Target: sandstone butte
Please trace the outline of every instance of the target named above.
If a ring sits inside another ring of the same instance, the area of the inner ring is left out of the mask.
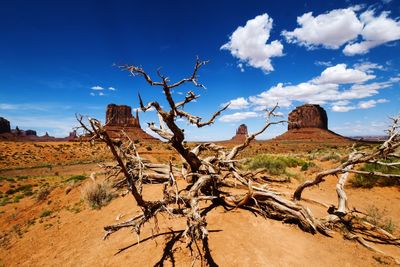
[[[246,125],[245,124],[241,124],[236,131],[236,135],[230,140],[233,142],[241,143],[245,141],[245,140],[248,135],[248,130]]]
[[[76,140],[76,131],[71,132],[68,137],[62,138],[58,138],[51,136],[46,132],[46,134],[42,136],[38,136],[36,130],[21,130],[18,126],[14,129],[11,130],[10,123],[7,119],[0,117],[0,140],[11,141],[32,141],[34,142],[39,141],[43,142],[54,141],[71,141]]]
[[[11,132],[10,123],[9,121],[2,117],[0,117],[0,133],[7,133]]]
[[[274,138],[273,141],[298,141],[321,142],[351,142],[351,139],[342,136],[333,132],[328,129],[328,119],[326,111],[318,105],[312,104],[306,104],[301,106],[297,107],[289,113],[288,118],[288,131],[281,135]]]
[[[141,129],[138,112],[136,109],[136,115],[137,116],[133,117],[131,107],[126,105],[108,104],[106,112],[106,121],[105,128],[109,135],[113,138],[126,138],[123,132],[124,132],[133,140],[158,141],[159,140],[148,134],[143,130]]]

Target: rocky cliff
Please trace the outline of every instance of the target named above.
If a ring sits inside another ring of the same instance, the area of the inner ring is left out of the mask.
[[[111,126],[133,127],[137,127],[140,128],[140,125],[138,116],[138,112],[136,110],[136,117],[135,119],[132,115],[131,107],[126,105],[120,105],[110,104],[107,106],[106,115],[106,125]]]
[[[126,138],[123,132],[124,132],[133,140],[139,140],[156,141],[157,139],[148,134],[144,131],[141,128],[138,113],[136,110],[136,115],[137,116],[133,117],[131,107],[126,105],[108,104],[106,112],[106,124],[105,128],[106,130],[112,138]]]
[[[288,119],[290,123],[288,125],[288,131],[281,135],[274,138],[272,141],[293,141],[308,142],[341,143],[345,143],[350,142],[350,140],[329,130],[328,127],[328,120],[326,111],[318,105],[306,104],[301,106],[297,107],[289,113]]]
[[[248,135],[248,130],[246,125],[245,124],[241,124],[236,131],[236,134],[231,140],[235,142],[244,142],[246,138]]]
[[[290,123],[288,125],[288,130],[298,129],[305,128],[318,128],[326,130],[328,129],[328,120],[326,111],[318,105],[306,104],[295,108],[296,109],[289,113],[288,119]]]
[[[0,117],[0,133],[7,133],[11,132],[10,123],[8,120],[2,117]]]

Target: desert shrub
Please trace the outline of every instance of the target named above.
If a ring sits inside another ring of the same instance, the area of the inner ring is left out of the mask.
[[[15,189],[10,189],[5,192],[7,195],[11,195],[15,193]]]
[[[29,219],[26,221],[26,225],[29,226],[31,226],[35,224],[36,223],[36,219],[34,217],[33,219]]]
[[[22,238],[23,235],[23,231],[20,225],[18,224],[14,225],[13,224],[12,231],[12,232],[16,234],[19,238]]]
[[[386,177],[381,177],[370,175],[357,174],[350,180],[351,186],[356,187],[371,188],[375,186],[389,186],[400,185],[399,179],[397,179]],[[378,172],[390,174],[400,174],[400,169],[395,167],[381,165],[373,163],[365,163],[360,169],[361,171],[372,172]],[[390,160],[387,161],[390,162]]]
[[[50,216],[52,213],[52,211],[48,210],[44,210],[40,213],[39,217],[42,218]]]
[[[329,154],[322,157],[321,158],[320,160],[323,161],[330,161],[339,162],[341,159],[340,155],[336,153],[329,153]]]
[[[313,162],[306,162],[302,164],[301,167],[301,171],[307,171],[310,167],[314,167],[317,165]]]
[[[84,200],[94,209],[99,209],[104,206],[105,206],[111,201],[114,196],[114,193],[112,193],[112,187],[109,182],[105,181],[101,182],[96,182],[88,184],[83,190],[82,192]]]
[[[4,197],[0,199],[0,206],[4,206],[9,203],[10,203],[10,201],[9,197]]]
[[[69,205],[65,207],[67,211],[69,211],[76,214],[82,211],[82,208],[83,200],[80,200],[79,202],[72,204],[74,205]]]
[[[367,210],[367,215],[364,219],[368,222],[372,224],[381,228],[390,233],[393,233],[396,228],[396,226],[392,219],[387,217],[387,213],[386,210],[381,210],[378,208],[374,206],[370,206]]]
[[[41,187],[37,193],[37,196],[36,197],[37,201],[42,201],[46,199],[50,193],[51,192],[51,188],[49,187],[42,187],[42,189]]]
[[[153,148],[149,145],[150,146],[146,146],[146,150],[149,151],[153,150],[151,149]]]
[[[72,182],[74,183],[82,181],[86,179],[87,177],[84,175],[75,175],[73,176],[72,176],[64,181],[67,182]]]
[[[25,195],[31,195],[33,186],[29,184],[25,184],[27,185],[20,185],[17,187],[12,188],[6,191],[7,196],[8,195],[11,195],[18,192],[22,192]]]
[[[5,179],[9,182],[14,182],[12,183],[16,182],[14,178],[12,178],[10,177]]]
[[[304,160],[292,157],[274,156],[266,154],[261,154],[263,155],[258,155],[250,159],[245,162],[245,168],[250,169],[248,170],[265,169],[270,175],[279,175],[287,173],[286,168],[291,167],[296,167],[305,164]]]
[[[13,202],[16,203],[17,203],[25,196],[21,194],[18,194],[20,195],[16,195],[13,199]]]

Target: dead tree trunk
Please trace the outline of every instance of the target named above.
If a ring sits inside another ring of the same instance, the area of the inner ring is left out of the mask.
[[[168,247],[170,251],[178,238],[186,237],[187,245],[195,259],[198,258],[205,259],[209,265],[214,265],[208,246],[207,211],[222,205],[228,210],[239,209],[249,210],[266,218],[270,218],[296,224],[303,230],[314,234],[319,232],[329,236],[331,229],[349,225],[348,221],[356,217],[346,213],[346,198],[344,187],[348,173],[358,164],[365,162],[377,162],[383,156],[389,156],[399,145],[398,130],[397,126],[392,129],[393,136],[379,148],[370,154],[355,151],[350,155],[348,160],[334,169],[319,173],[314,180],[306,182],[299,186],[294,194],[295,200],[300,200],[302,191],[309,186],[318,184],[328,175],[342,174],[337,186],[339,203],[337,212],[322,219],[315,218],[309,209],[298,202],[286,199],[264,185],[253,180],[255,174],[241,172],[236,158],[256,137],[264,132],[272,125],[287,122],[283,120],[271,121],[278,106],[266,112],[266,121],[261,130],[248,136],[244,143],[229,149],[222,146],[210,143],[201,144],[192,149],[186,146],[184,133],[174,121],[178,118],[183,118],[198,128],[213,124],[216,119],[229,105],[214,113],[208,121],[203,122],[201,117],[186,112],[183,108],[200,96],[190,91],[182,101],[177,102],[172,98],[171,89],[186,84],[191,84],[196,87],[205,88],[198,82],[197,73],[207,62],[197,59],[192,75],[174,83],[170,83],[169,79],[158,72],[160,81],[155,81],[141,68],[129,65],[120,66],[120,68],[129,72],[133,76],[142,76],[149,85],[161,88],[168,102],[169,110],[165,110],[158,102],[150,102],[145,106],[139,94],[140,107],[144,112],[151,108],[155,109],[159,117],[159,126],[151,122],[148,127],[168,142],[185,159],[180,174],[187,183],[184,189],[179,188],[175,178],[179,175],[172,164],[151,164],[141,158],[134,144],[129,138],[124,142],[112,140],[98,120],[89,118],[89,125],[84,124],[82,117],[78,117],[81,127],[93,137],[106,143],[111,150],[117,164],[109,168],[114,176],[122,173],[124,177],[117,185],[126,185],[138,206],[142,209],[141,213],[124,222],[104,227],[106,238],[120,229],[130,227],[139,235],[142,228],[153,217],[157,225],[157,217],[160,213],[174,218],[179,217],[186,219],[186,229],[173,236]],[[142,194],[142,187],[145,182],[158,182],[164,185],[159,200],[153,201],[146,200]],[[365,235],[389,244],[399,244],[397,239],[379,228],[369,228]],[[367,226],[362,223],[346,232],[356,235],[357,241],[364,237],[358,232]],[[203,157],[201,153],[207,149],[213,156]],[[245,194],[237,194],[238,188],[245,188]],[[205,208],[201,208],[211,201],[212,204]]]

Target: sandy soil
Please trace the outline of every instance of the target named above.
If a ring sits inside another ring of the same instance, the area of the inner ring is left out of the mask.
[[[15,178],[15,183],[4,179],[0,181],[0,191],[4,194],[12,185],[37,184],[33,189],[41,189],[41,183],[46,183],[53,189],[45,200],[37,201],[34,195],[0,207],[0,266],[154,266],[162,257],[172,230],[179,231],[185,229],[185,221],[159,217],[159,233],[168,233],[151,239],[154,223],[147,224],[140,236],[141,243],[137,245],[137,235],[126,229],[112,235],[108,240],[103,241],[103,226],[117,222],[118,217],[122,221],[139,212],[131,196],[119,197],[100,210],[92,210],[82,199],[82,188],[92,180],[88,179],[74,183],[64,182],[75,175],[87,176],[93,172],[102,172],[97,163],[65,165],[44,168],[0,170],[0,177]],[[210,233],[209,244],[214,261],[221,266],[368,266],[395,265],[392,260],[370,251],[354,242],[346,240],[338,234],[331,239],[319,234],[313,235],[303,232],[296,226],[255,216],[248,211],[238,210],[227,212],[220,207],[211,211],[207,217]],[[398,187],[392,187],[365,189],[356,189],[348,186],[346,190],[350,206],[364,211],[374,206],[387,211],[386,216],[392,218],[395,224],[400,225],[400,196]],[[336,204],[335,177],[329,177],[325,183],[304,192],[304,197],[329,204]],[[178,243],[173,253],[176,266],[190,266],[192,261],[183,243]],[[171,157],[170,150],[149,151],[148,155],[153,161],[166,160]],[[156,199],[162,189],[160,185],[146,185],[144,190],[147,199]],[[326,216],[326,208],[304,201],[302,203],[311,208],[315,216]],[[291,184],[275,185],[281,191],[291,193],[299,181],[293,178]],[[400,258],[400,248],[379,247],[391,255]],[[321,169],[337,164],[333,161],[318,162]],[[301,174],[303,179],[313,174],[311,170]],[[43,211],[50,211],[49,215],[43,216]],[[198,260],[194,266],[201,266]],[[12,163],[7,166],[19,166]],[[122,248],[126,249],[117,254]],[[28,178],[19,179],[24,176]]]

